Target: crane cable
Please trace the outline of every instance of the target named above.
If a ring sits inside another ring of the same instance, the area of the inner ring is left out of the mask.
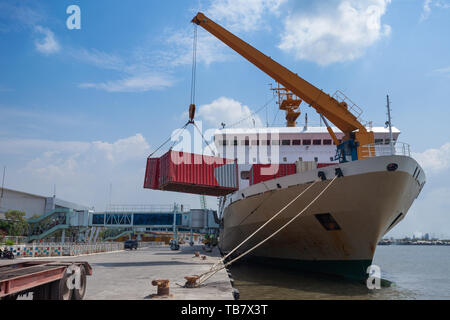
[[[191,84],[190,106],[189,113],[190,120],[182,127],[177,130],[182,131],[190,124],[193,124],[199,130],[197,126],[195,125],[193,120],[195,113],[195,96],[196,82],[196,78],[197,44],[197,25],[194,24],[194,29],[193,50]],[[152,153],[148,156],[150,157],[152,156],[172,139],[174,135],[172,135],[164,142]],[[175,141],[170,148],[171,151],[177,141]],[[205,140],[203,136],[201,137]],[[211,149],[213,152],[214,155],[214,151]]]
[[[194,123],[195,111],[195,103],[196,81],[196,76],[197,54],[197,26],[198,25],[194,24],[194,28],[193,47],[192,66],[191,81],[191,93],[189,111],[189,123],[193,124]]]
[[[195,104],[195,99],[196,79],[196,74],[197,54],[197,25],[194,24],[194,29],[193,48],[192,66],[191,85],[191,104]]]
[[[149,158],[151,157],[159,150],[165,145],[172,140],[172,138],[177,134],[173,134],[154,151],[148,156]],[[189,124],[189,122],[187,122],[184,126],[178,129],[179,132],[183,131]],[[174,147],[175,143],[179,141],[176,140],[169,149],[170,150]]]

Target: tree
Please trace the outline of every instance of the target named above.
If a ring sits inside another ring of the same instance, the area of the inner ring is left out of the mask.
[[[2,230],[1,220],[0,222],[0,241],[1,241],[5,238],[7,234],[6,231],[5,232],[3,228]]]
[[[10,236],[20,236],[25,235],[28,229],[28,225],[25,219],[25,212],[24,212],[17,210],[8,210],[5,214],[5,218],[8,223],[8,230],[6,230]]]

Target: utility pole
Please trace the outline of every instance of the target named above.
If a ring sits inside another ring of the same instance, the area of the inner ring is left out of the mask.
[[[0,208],[1,210],[1,205],[3,200],[4,190],[4,183],[6,170],[6,166],[4,166],[3,175],[2,182],[2,186],[0,198]]]
[[[109,208],[111,211],[112,201],[112,183],[110,183],[109,194]]]
[[[389,95],[387,95],[387,111],[388,119],[387,123],[386,123],[389,128],[389,132],[390,146],[392,155],[396,154],[395,153],[393,141],[392,124],[391,119],[391,115],[390,102]]]

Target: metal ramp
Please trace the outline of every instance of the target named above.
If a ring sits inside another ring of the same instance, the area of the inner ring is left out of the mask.
[[[61,225],[57,225],[47,230],[42,233],[37,235],[33,235],[28,237],[27,241],[30,242],[38,240],[41,240],[47,237],[60,230],[70,229],[69,228],[71,227],[69,225],[65,224]]]

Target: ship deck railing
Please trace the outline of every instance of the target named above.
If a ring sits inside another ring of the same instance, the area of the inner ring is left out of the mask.
[[[381,143],[377,143],[365,145],[360,147],[363,155],[365,157],[390,156],[391,155],[401,155],[411,157],[410,145],[406,143],[396,141],[395,143],[389,144]]]
[[[104,212],[109,213],[121,213],[126,212],[131,213],[148,212],[157,213],[170,212],[179,211],[183,212],[190,211],[190,206],[184,205],[176,205],[178,204],[170,205],[164,205],[142,204],[144,205],[136,204],[129,205],[109,205]]]

